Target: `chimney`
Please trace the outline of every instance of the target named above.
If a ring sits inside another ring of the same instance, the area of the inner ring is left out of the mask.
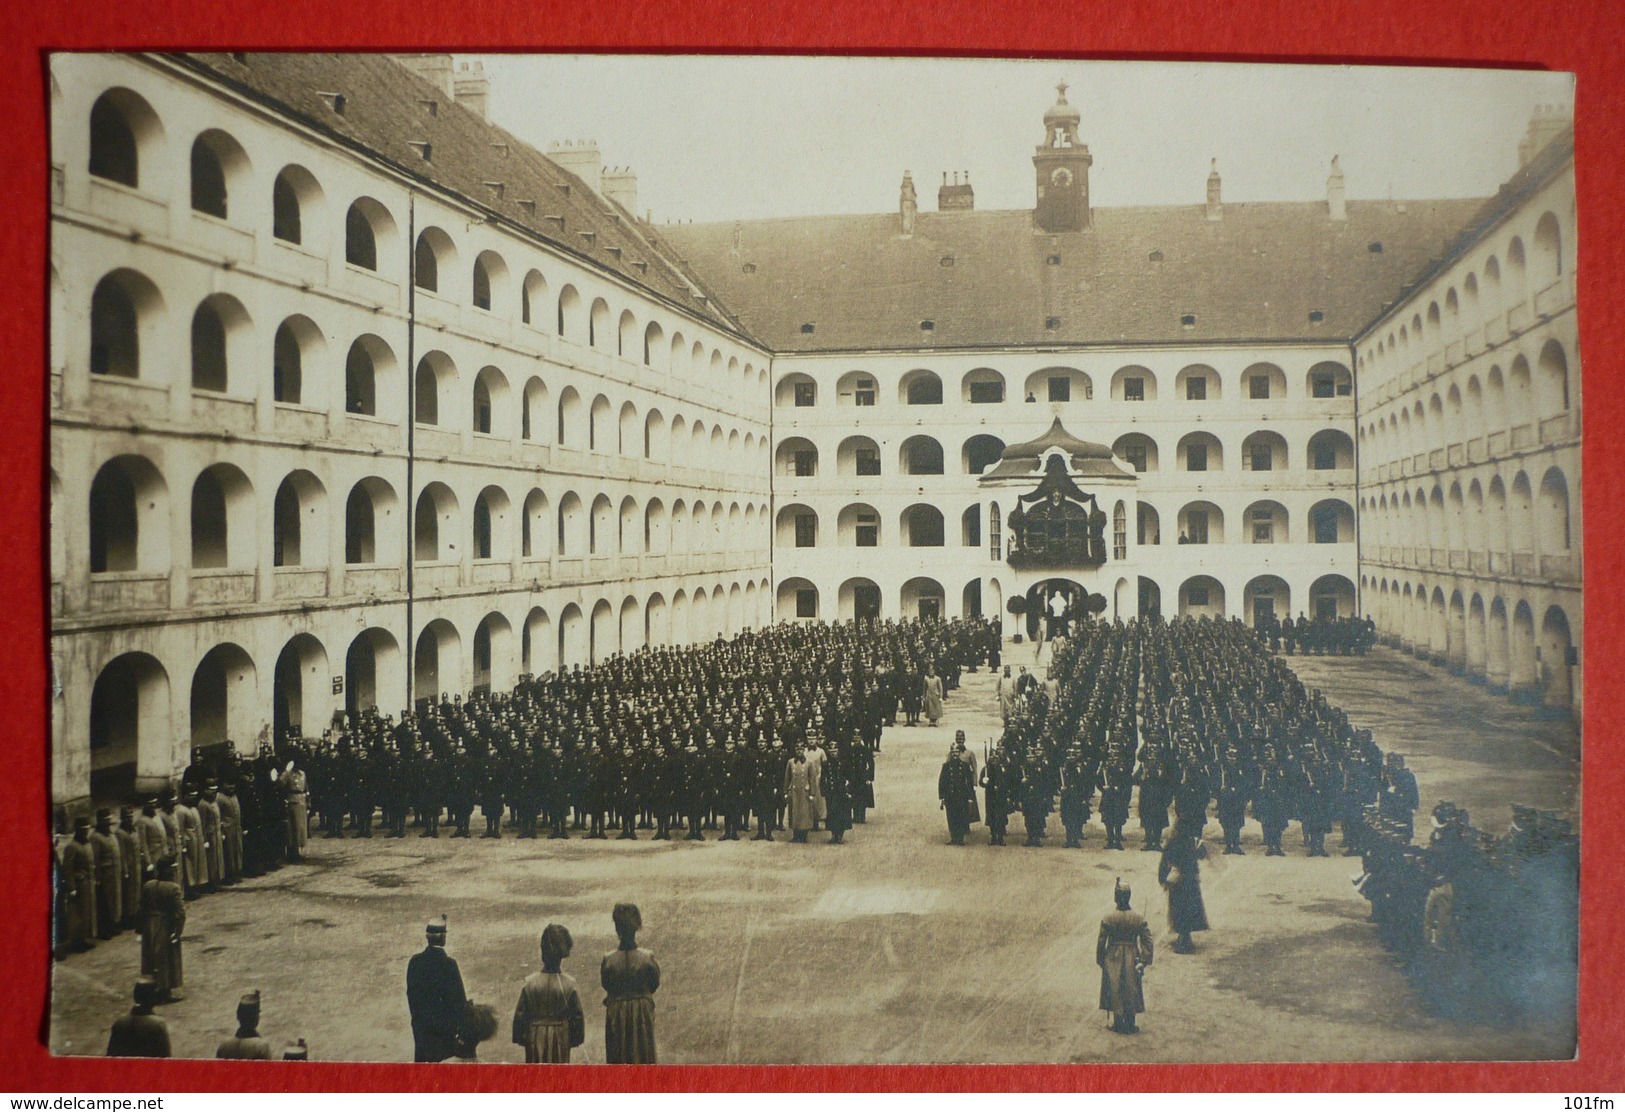
[[[436,86],[448,100],[455,99],[454,82],[454,65],[452,55],[448,54],[417,53],[390,55],[393,59],[425,80]]]
[[[460,104],[479,115],[483,119],[489,120],[488,106],[490,91],[490,81],[484,70],[482,60],[471,63],[460,63],[453,84],[454,99]]]
[[[1518,146],[1519,167],[1526,165],[1554,138],[1565,129],[1572,126],[1572,117],[1559,105],[1538,105],[1530,120],[1526,134]]]
[[[628,212],[635,215],[637,204],[637,180],[635,174],[628,166],[605,171],[602,176],[602,193],[606,199],[619,205]]]
[[[948,173],[944,172],[942,185],[939,191],[938,205],[939,211],[970,211],[974,209],[974,195],[969,180],[968,171],[965,171],[963,185],[960,180],[960,172],[954,172],[952,185],[948,181]]]
[[[1206,220],[1216,222],[1222,220],[1221,181],[1216,165],[1216,157],[1211,162],[1211,168],[1207,180],[1206,207]]]
[[[1327,200],[1330,220],[1341,222],[1347,220],[1344,177],[1340,169],[1338,156],[1334,156],[1331,163],[1332,171],[1327,184]]]
[[[910,171],[904,171],[900,191],[900,234],[904,237],[910,237],[914,234],[915,224],[918,208],[916,191]]]
[[[579,142],[550,143],[547,154],[549,158],[561,167],[579,177],[596,193],[602,194],[602,157],[595,141],[583,140]]]

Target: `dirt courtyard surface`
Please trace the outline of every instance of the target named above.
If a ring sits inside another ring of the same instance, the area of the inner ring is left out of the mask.
[[[1108,850],[1096,815],[1082,849],[990,845],[980,825],[965,847],[950,847],[935,796],[936,773],[957,727],[977,750],[998,731],[991,674],[966,675],[938,728],[888,728],[876,766],[877,807],[844,845],[753,842],[554,841],[484,840],[313,840],[308,861],[191,903],[185,942],[185,1000],[162,1007],[177,1056],[206,1057],[234,1030],[234,1003],[249,988],[264,992],[262,1033],[277,1047],[303,1036],[314,1059],[410,1061],[413,1049],[403,986],[407,959],[423,946],[423,922],[444,911],[450,919],[449,947],[471,996],[498,1009],[499,1035],[479,1048],[481,1061],[522,1062],[508,1025],[523,977],[538,967],[538,933],[551,920],[570,927],[576,946],[564,969],[578,979],[589,1022],[577,1061],[604,1061],[598,958],[616,944],[609,913],[616,900],[637,901],[664,977],[654,1021],[663,1063],[816,1063],[1314,1061],[1568,1058],[1574,1033],[1509,1015],[1501,1027],[1468,1026],[1428,1014],[1367,920],[1369,907],[1350,886],[1359,860],[1305,858],[1294,823],[1285,859],[1264,858],[1256,824],[1248,823],[1244,857],[1220,856],[1212,823],[1202,879],[1211,925],[1192,956],[1173,954],[1152,852]],[[1383,747],[1405,753],[1420,782],[1424,811],[1443,798],[1468,807],[1482,829],[1503,832],[1513,801],[1578,813],[1579,740],[1573,723],[1543,719],[1408,657],[1383,649],[1366,658],[1293,659],[1306,684],[1320,687]],[[138,971],[138,942],[128,933],[56,965],[50,1040],[57,1054],[100,1054]],[[1097,1007],[1096,933],[1118,875],[1130,884],[1158,939],[1139,1036],[1112,1035]],[[1032,646],[1010,646],[1006,660],[1032,664]]]

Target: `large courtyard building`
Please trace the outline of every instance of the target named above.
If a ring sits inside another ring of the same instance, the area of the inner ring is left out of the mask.
[[[487,120],[485,74],[444,55],[57,55],[52,61],[50,562],[54,699],[53,800],[66,805],[167,783],[198,748],[324,728],[338,710],[385,710],[649,646],[707,640],[778,620],[987,614],[1016,632],[1055,594],[1100,600],[1103,615],[1373,615],[1386,639],[1512,694],[1566,709],[1580,705],[1579,365],[1575,343],[1573,150],[1566,117],[1538,115],[1522,148],[1523,168],[1494,199],[1351,201],[1334,160],[1324,196],[1293,203],[1226,203],[1217,168],[1187,206],[1094,208],[1080,113],[1062,96],[1035,125],[1033,207],[979,212],[969,180],[944,180],[931,213],[906,173],[893,213],[657,227],[637,217],[636,181],[584,143],[539,152]]]

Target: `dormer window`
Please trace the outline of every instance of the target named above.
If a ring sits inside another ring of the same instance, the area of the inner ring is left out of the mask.
[[[809,322],[801,324],[800,331],[803,334],[813,334],[815,330],[815,327],[814,323]]]
[[[1057,255],[1049,255],[1046,259],[1046,265],[1053,266],[1060,266],[1062,261],[1060,255],[1056,254]]]
[[[1182,327],[1187,329],[1194,328],[1197,322],[1197,318],[1195,314],[1183,314],[1180,319],[1180,323]]]
[[[919,327],[921,331],[933,331],[935,328],[935,321],[930,319],[921,321]]]
[[[1165,258],[1164,253],[1160,250],[1155,250],[1149,253],[1149,261],[1161,263]]]
[[[1046,330],[1058,330],[1061,326],[1061,318],[1052,316],[1046,318],[1045,324]]]
[[[1308,317],[1311,324],[1318,324],[1324,322],[1324,311],[1317,309],[1309,310]]]
[[[941,257],[939,265],[946,268],[950,268],[954,266],[956,261],[954,255],[946,255]]]
[[[1383,251],[1383,244],[1379,241],[1373,241],[1368,244],[1368,252],[1374,254],[1381,254]]]

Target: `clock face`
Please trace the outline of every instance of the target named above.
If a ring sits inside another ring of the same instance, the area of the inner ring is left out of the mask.
[[[1073,178],[1072,172],[1067,168],[1061,167],[1054,170],[1051,176],[1051,181],[1053,185],[1062,188],[1068,187],[1072,184]]]

